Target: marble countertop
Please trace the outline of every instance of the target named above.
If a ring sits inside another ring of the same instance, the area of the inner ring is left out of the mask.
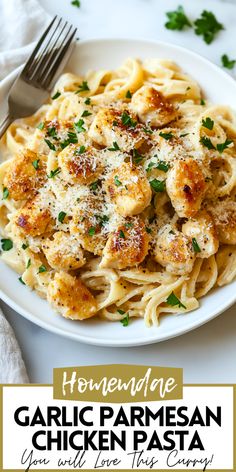
[[[14,329],[22,351],[31,383],[52,383],[53,367],[115,363],[128,363],[182,367],[184,371],[184,383],[231,383],[236,381],[236,305],[207,324],[185,335],[155,345],[132,348],[105,348],[89,346],[54,335],[42,329],[28,321],[2,303],[4,313]],[[70,4],[70,0],[40,0],[41,5],[50,13],[61,15],[78,26],[78,34],[80,38],[103,37],[137,37],[159,39],[188,47],[198,52],[219,64],[221,55],[226,53],[231,57],[235,57],[235,40],[236,8],[232,3],[210,0],[198,0],[198,2],[187,0],[178,1],[174,0],[122,0],[117,1],[105,0],[81,0],[81,8],[77,9]],[[164,28],[165,12],[176,8],[180,2],[183,5],[191,18],[195,18],[204,8],[214,11],[217,17],[227,28],[210,47],[190,31],[183,33],[174,33]]]

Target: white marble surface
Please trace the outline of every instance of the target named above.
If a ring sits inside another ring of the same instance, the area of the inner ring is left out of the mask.
[[[2,304],[5,313],[14,329],[22,350],[31,382],[38,383],[51,383],[53,367],[113,363],[128,363],[182,367],[184,371],[184,382],[189,383],[225,383],[236,382],[236,305],[206,325],[192,332],[174,339],[155,345],[133,348],[105,348],[88,346],[52,334],[38,327],[25,319],[4,304]],[[153,38],[171,42],[191,48],[219,64],[221,54],[226,53],[235,59],[236,19],[236,6],[224,1],[224,3],[211,0],[184,0],[180,2],[176,0],[113,0],[81,0],[81,9],[70,6],[70,0],[40,0],[40,2],[49,13],[62,15],[79,27],[78,35],[81,39],[95,37],[134,37]],[[164,12],[175,8],[180,3],[185,6],[186,11],[193,20],[204,8],[214,11],[217,17],[227,28],[210,47],[190,31],[179,33],[174,33],[166,30],[163,25],[165,21]]]

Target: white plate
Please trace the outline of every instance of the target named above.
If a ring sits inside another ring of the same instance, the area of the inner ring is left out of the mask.
[[[132,320],[128,328],[124,328],[118,321],[114,323],[93,319],[86,322],[75,322],[65,319],[53,312],[45,300],[40,299],[38,295],[19,283],[17,274],[2,262],[0,262],[0,297],[20,314],[38,325],[55,333],[80,341],[96,345],[111,346],[133,346],[158,342],[187,332],[207,322],[225,310],[236,301],[236,281],[227,286],[215,290],[200,301],[200,308],[190,313],[175,316],[169,315],[161,318],[160,327],[146,328],[142,319]],[[214,103],[230,105],[236,110],[236,83],[231,77],[216,66],[200,56],[183,48],[160,42],[137,40],[111,39],[113,40],[100,40],[82,41],[77,44],[66,70],[81,74],[86,73],[89,69],[114,68],[118,66],[128,57],[138,57],[142,59],[150,57],[168,58],[175,61],[200,84],[206,96]],[[4,99],[10,83],[5,81],[4,88],[0,88],[0,104]],[[13,73],[11,80],[15,77]]]

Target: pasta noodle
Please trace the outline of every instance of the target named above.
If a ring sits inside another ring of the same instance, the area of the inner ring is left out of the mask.
[[[1,258],[19,274],[19,281],[47,299],[57,313],[73,320],[82,320],[95,316],[112,321],[141,317],[147,326],[158,325],[161,315],[183,313],[196,309],[199,305],[199,299],[207,294],[212,288],[230,283],[236,275],[236,125],[234,115],[228,106],[213,105],[203,98],[198,84],[171,61],[162,59],[147,59],[142,62],[131,57],[117,70],[90,71],[85,78],[69,73],[60,76],[50,100],[31,117],[15,121],[10,127],[1,141],[1,153],[4,159],[0,167],[0,224],[2,251]]]

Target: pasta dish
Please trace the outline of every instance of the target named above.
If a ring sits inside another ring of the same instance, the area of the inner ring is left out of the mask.
[[[158,325],[160,315],[189,312],[199,307],[199,299],[208,293],[212,288],[230,283],[236,275],[236,125],[234,115],[228,106],[212,105],[203,97],[198,84],[171,61],[163,59],[149,59],[142,61],[129,59],[115,71],[106,70],[90,71],[84,78],[67,72],[62,75],[56,85],[51,98],[31,117],[15,121],[10,127],[1,141],[1,153],[4,159],[0,166],[0,211],[1,259],[19,273],[19,282],[37,291],[40,296],[46,298],[56,312],[71,320],[83,320],[96,316],[113,321],[121,321],[126,327],[132,317],[143,317],[147,326]]]

